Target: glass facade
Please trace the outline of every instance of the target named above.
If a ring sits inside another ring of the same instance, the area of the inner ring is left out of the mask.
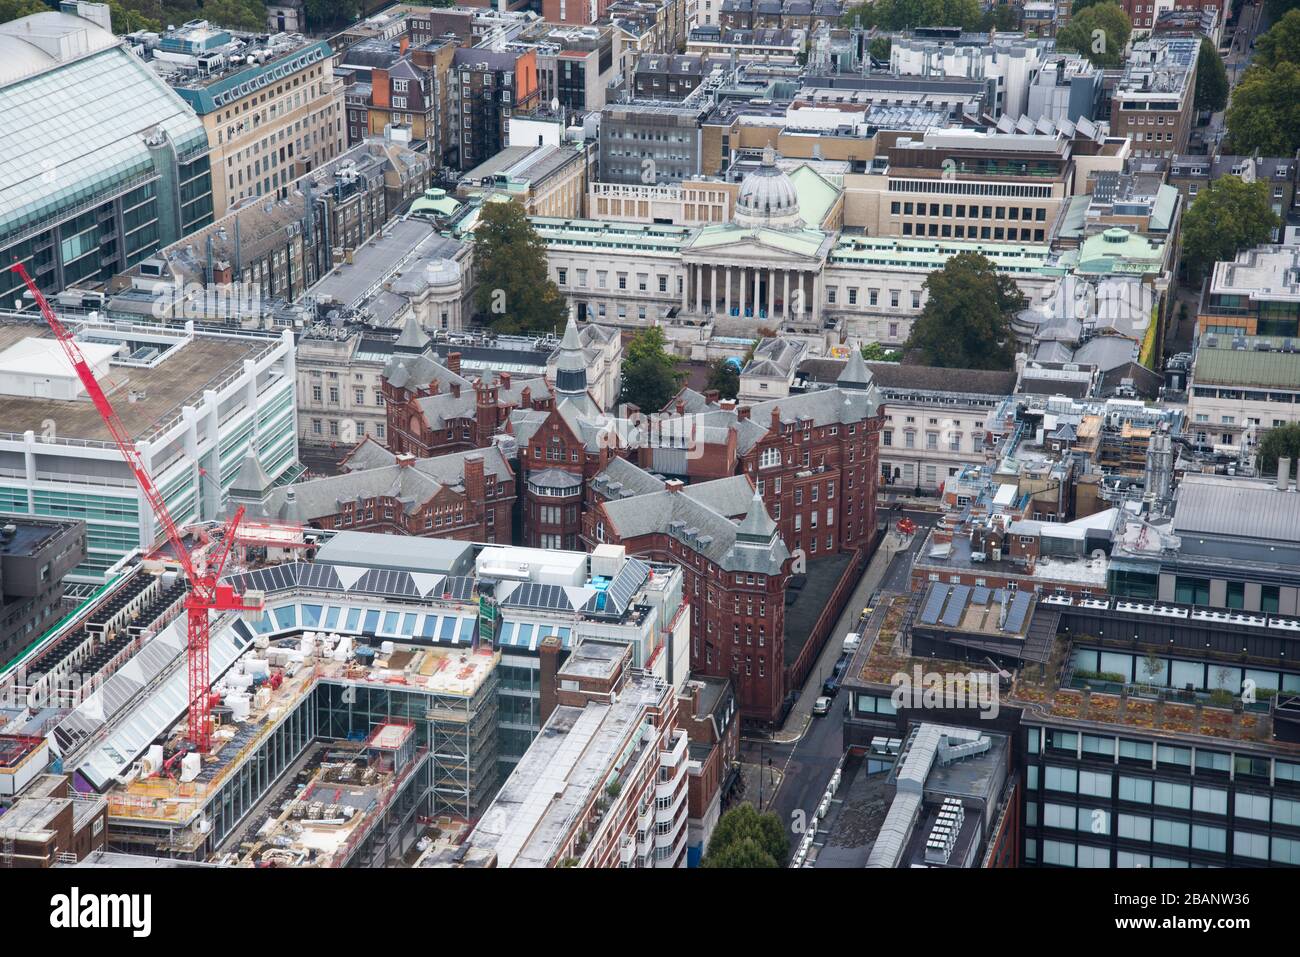
[[[6,261],[21,260],[44,290],[52,293],[80,281],[109,279],[189,232],[212,222],[211,180],[206,133],[200,121],[149,67],[124,47],[113,47],[6,86],[0,92],[0,253]],[[0,282],[0,301],[11,301],[19,288],[16,276],[6,272]],[[177,190],[179,197],[162,201],[159,189]],[[146,143],[146,134],[155,129],[166,135]]]

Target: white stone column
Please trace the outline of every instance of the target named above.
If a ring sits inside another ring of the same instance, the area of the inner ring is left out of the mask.
[[[821,273],[814,271],[812,274],[812,322],[816,325],[820,326],[821,316],[821,304],[822,284]]]
[[[694,267],[696,274],[696,312],[699,313],[703,311],[703,264],[698,264]]]
[[[745,267],[739,267],[739,292],[738,311],[742,319],[745,311],[746,299],[746,293],[747,279]]]
[[[683,313],[687,311],[689,307],[688,293],[689,289],[689,279],[690,269],[689,264],[683,264],[682,281],[681,310]]]
[[[732,271],[729,265],[724,268],[724,285],[725,311],[730,316],[731,304]]]
[[[716,264],[711,268],[711,278],[710,313],[716,312],[717,304],[717,290],[718,268]]]
[[[776,269],[769,269],[768,300],[768,314],[769,318],[776,319],[775,303],[776,275]]]
[[[762,307],[761,294],[761,268],[756,268],[752,270],[753,276],[753,306],[754,318],[759,318]]]
[[[786,269],[783,273],[784,278],[783,283],[783,310],[786,321],[790,321],[791,316],[790,309],[790,271]]]

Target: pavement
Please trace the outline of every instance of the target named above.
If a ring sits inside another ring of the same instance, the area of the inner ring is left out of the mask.
[[[940,519],[934,511],[905,509],[904,513],[920,526],[913,536],[901,537],[893,526],[901,514],[885,511],[891,527],[858,583],[784,727],[769,738],[742,738],[740,760],[756,768],[770,761],[776,777],[764,778],[763,805],[792,827],[791,847],[802,837],[801,824],[809,820],[844,752],[843,726],[850,695],[838,696],[828,716],[812,718],[811,703],[820,695],[822,682],[841,652],[843,634],[860,629],[862,608],[873,593],[894,594],[910,592],[910,573],[913,561],[922,546],[929,528]],[[758,805],[756,782],[747,784],[744,799]]]

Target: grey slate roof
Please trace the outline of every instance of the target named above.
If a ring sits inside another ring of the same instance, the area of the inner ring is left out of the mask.
[[[686,486],[677,492],[667,490],[605,502],[603,508],[619,537],[624,540],[664,531],[701,553],[728,572],[749,572],[771,575],[781,573],[789,553],[760,500],[752,506],[743,524],[739,525],[690,494],[693,486]],[[770,534],[763,539],[763,528],[770,528]],[[754,516],[755,507],[763,517]]]
[[[381,497],[395,498],[408,514],[415,511],[446,486],[463,492],[464,461],[471,456],[482,456],[485,476],[496,476],[499,481],[511,479],[514,473],[497,445],[482,449],[470,450],[417,460],[409,466],[392,464],[346,472],[340,475],[319,478],[273,490],[266,502],[264,513],[269,517],[306,522],[337,513],[344,502]]]

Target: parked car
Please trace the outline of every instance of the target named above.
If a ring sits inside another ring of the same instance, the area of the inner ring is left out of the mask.
[[[832,704],[832,700],[830,697],[822,696],[816,699],[812,707],[812,716],[817,717],[826,716],[830,711]]]
[[[842,652],[845,654],[851,654],[856,651],[860,643],[860,635],[855,632],[850,632],[845,636],[842,646]]]
[[[840,656],[823,685],[823,694],[833,697],[837,694],[843,676],[853,655],[846,653]]]

